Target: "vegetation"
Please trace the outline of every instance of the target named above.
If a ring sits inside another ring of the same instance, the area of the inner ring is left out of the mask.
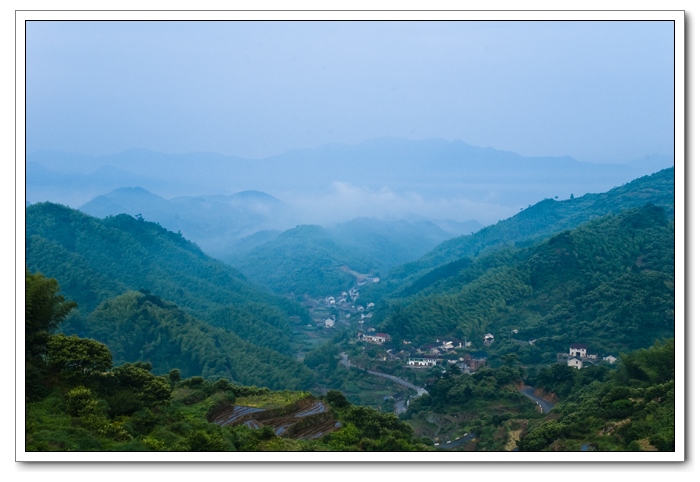
[[[553,367],[538,374],[536,379],[541,383],[569,394],[561,404],[555,408],[551,416],[530,428],[518,443],[521,451],[564,450],[618,451],[673,451],[675,438],[674,385],[674,339],[657,343],[649,349],[643,349],[623,355],[620,367],[608,373],[604,380],[590,376],[590,369],[578,370],[567,367]]]
[[[394,300],[380,328],[395,337],[427,341],[437,336],[455,335],[458,339],[468,338],[479,344],[484,333],[492,332],[497,341],[487,351],[498,357],[514,352],[527,364],[551,363],[557,351],[565,350],[570,343],[586,342],[598,351],[616,353],[649,346],[657,339],[674,335],[674,229],[661,208],[648,205],[591,221],[572,231],[565,231],[533,247],[506,250],[456,262],[438,268],[429,281],[420,280],[415,295]]]
[[[430,449],[415,438],[410,427],[393,415],[380,413],[368,408],[352,406],[339,392],[330,392],[326,398],[331,411],[321,417],[309,417],[300,423],[307,431],[312,425],[334,417],[339,421],[321,440],[294,439],[295,431],[286,437],[277,435],[269,425],[255,430],[244,425],[222,426],[208,421],[221,409],[236,403],[266,409],[266,413],[283,415],[302,401],[314,398],[308,393],[284,391],[278,392],[233,384],[224,378],[212,383],[199,376],[182,379],[179,370],[173,368],[167,376],[154,376],[151,363],[128,363],[113,367],[111,354],[105,345],[93,340],[50,333],[68,305],[60,296],[52,296],[57,285],[41,275],[28,273],[27,278],[33,288],[27,298],[28,306],[49,299],[54,301],[45,305],[52,321],[46,338],[36,337],[29,344],[28,357],[32,363],[27,365],[26,451],[226,451],[335,450],[425,450]],[[42,322],[37,311],[28,311],[27,326],[39,326]]]
[[[579,198],[563,200],[546,199],[526,209],[514,216],[482,229],[473,235],[456,237],[442,243],[418,260],[397,267],[388,274],[382,287],[377,287],[385,294],[394,293],[393,297],[419,278],[437,267],[465,257],[473,257],[497,249],[510,246],[526,246],[562,231],[572,229],[583,223],[598,217],[616,213],[650,203],[662,207],[667,216],[672,219],[674,214],[674,168],[668,168],[651,175],[642,177],[605,193],[595,194],[587,194]]]
[[[674,361],[675,275],[672,168],[606,193],[558,202],[549,199],[473,236],[446,242],[425,258],[396,270],[387,287],[364,286],[362,295],[378,302],[364,326],[390,333],[392,340],[381,346],[361,343],[340,324],[303,344],[295,340],[312,319],[300,305],[255,287],[238,271],[205,255],[196,245],[154,223],[125,215],[98,220],[63,206],[43,203],[27,207],[26,331],[26,449],[32,451],[118,451],[341,450],[390,451],[434,450],[433,443],[465,438],[460,450],[605,450],[674,450]],[[374,246],[349,225],[331,232],[314,226],[299,226],[251,249],[244,270],[278,293],[328,295],[351,287],[358,272],[369,273],[381,267],[371,258],[395,244],[391,235]],[[472,347],[445,356],[451,361],[484,349],[489,364],[468,375],[453,365],[409,371],[402,360],[386,354],[448,337],[472,341]],[[597,356],[614,353],[620,360],[617,366],[602,362],[578,370],[553,361],[572,343],[586,343]],[[363,369],[397,375],[427,389],[429,395],[413,398],[401,419],[394,416],[394,398],[407,400],[414,392]],[[557,404],[547,415],[520,391],[526,383]],[[242,408],[252,415],[235,423],[222,423],[222,415]],[[341,351],[349,355],[358,368],[341,365]],[[485,332],[496,335],[491,346],[482,345]],[[347,237],[347,245],[336,242],[340,235]],[[406,226],[396,226],[396,232],[406,233]]]
[[[516,384],[522,381],[523,375],[522,369],[516,366],[516,357],[510,357],[507,364],[496,369],[488,367],[480,369],[472,375],[464,374],[454,367],[447,371],[426,387],[429,393],[411,401],[407,413],[401,417],[407,420],[415,429],[418,435],[441,441],[453,440],[469,433],[475,436],[471,449],[492,451],[497,450],[504,450],[509,441],[507,428],[513,425],[520,425],[524,420],[541,418],[534,403],[519,393]]]
[[[355,283],[356,278],[343,266],[347,266],[362,273],[375,269],[372,260],[355,250],[342,245],[321,226],[303,225],[284,232],[272,240],[253,249],[241,260],[232,259],[232,263],[253,280],[275,292],[284,294],[291,293],[298,295],[322,296],[347,290]]]
[[[164,374],[178,366],[185,376],[230,377],[244,383],[264,385],[274,388],[306,388],[313,384],[313,373],[290,356],[294,353],[289,318],[296,317],[303,322],[309,319],[307,313],[294,302],[268,294],[252,285],[236,270],[206,256],[194,244],[156,224],[126,215],[97,219],[60,205],[41,203],[27,207],[27,267],[60,281],[63,295],[79,302],[80,310],[71,312],[62,328],[64,333],[93,338],[107,345],[114,354],[116,363],[141,361],[152,363],[156,373]],[[56,320],[67,313],[67,305],[57,308]],[[45,333],[38,329],[29,336],[46,337]],[[28,310],[43,310],[38,300],[36,307],[28,306]]]

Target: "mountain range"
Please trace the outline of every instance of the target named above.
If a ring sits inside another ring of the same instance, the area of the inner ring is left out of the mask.
[[[355,145],[327,145],[309,149],[299,149],[263,159],[250,159],[211,153],[167,154],[138,149],[102,156],[88,156],[50,151],[38,151],[27,155],[26,174],[27,202],[52,201],[76,207],[118,188],[139,186],[164,198],[187,196],[229,195],[250,190],[267,192],[295,209],[295,224],[332,224],[358,217],[391,216],[395,219],[418,215],[424,219],[476,220],[483,224],[491,224],[545,198],[579,196],[591,192],[602,192],[641,176],[673,165],[673,158],[654,156],[623,164],[596,164],[579,162],[569,157],[525,157],[511,152],[472,146],[460,141],[437,139],[415,140],[387,138],[366,141]]]

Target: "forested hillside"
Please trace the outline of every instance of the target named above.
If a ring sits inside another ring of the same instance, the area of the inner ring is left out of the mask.
[[[675,350],[674,339],[656,342],[652,347],[623,355],[620,367],[608,373],[606,378],[599,381],[586,376],[587,370],[578,370],[560,365],[555,365],[539,372],[532,382],[561,394],[563,402],[549,418],[531,425],[517,444],[521,451],[568,451],[575,450],[598,451],[675,451]]]
[[[354,283],[356,278],[348,271],[347,267],[362,273],[367,273],[377,268],[371,258],[365,255],[361,251],[341,245],[329,232],[320,226],[302,225],[284,232],[272,240],[253,249],[241,259],[232,260],[233,264],[253,280],[277,293],[302,295],[321,296],[349,289]]]
[[[674,332],[674,230],[662,207],[649,205],[591,221],[574,230],[561,232],[548,240],[527,248],[512,248],[448,264],[427,275],[408,288],[409,296],[394,299],[381,328],[394,337],[428,340],[436,337],[451,335],[481,343],[481,337],[488,332],[495,334],[496,340],[490,350],[497,354],[516,353],[527,363],[551,363],[556,352],[565,349],[569,343],[585,342],[604,352],[617,352],[646,347],[661,337],[672,337]]]
[[[467,449],[485,451],[673,451],[675,446],[674,339],[656,342],[653,346],[623,354],[617,366],[605,363],[579,370],[562,364],[554,364],[525,374],[513,355],[504,357],[499,368],[483,368],[471,376],[454,369],[448,370],[427,387],[429,393],[414,400],[402,418],[410,423],[418,435],[429,437],[450,437],[453,441],[468,432],[472,438]],[[540,413],[536,404],[519,393],[524,380],[557,402],[549,413]]]
[[[674,168],[668,168],[651,175],[640,178],[604,193],[590,194],[566,200],[546,199],[526,209],[514,216],[482,229],[474,234],[454,238],[444,242],[418,260],[398,267],[388,274],[381,290],[386,293],[403,289],[406,285],[438,266],[468,256],[474,256],[485,251],[505,246],[520,246],[529,244],[553,235],[558,232],[575,227],[594,218],[651,203],[663,208],[669,218],[673,219],[674,211]]]
[[[230,245],[240,238],[265,229],[278,229],[292,227],[294,222],[290,207],[278,199],[263,192],[253,191],[245,191],[230,195],[182,196],[166,199],[140,188],[121,188],[96,197],[79,208],[83,212],[99,218],[124,214],[134,215],[141,214],[145,220],[156,222],[168,230],[182,233],[184,237],[196,243],[206,254],[220,259],[230,252]]]
[[[254,382],[269,386],[281,387],[283,378],[299,388],[309,386],[313,376],[303,365],[287,356],[292,354],[290,316],[307,319],[307,313],[293,302],[271,295],[252,285],[238,271],[205,255],[196,245],[156,224],[126,215],[97,219],[60,205],[41,203],[27,207],[27,235],[26,260],[28,269],[58,279],[64,294],[78,303],[79,309],[71,314],[64,329],[82,335],[95,333],[126,361],[165,359],[165,352],[172,353],[173,345],[160,338],[158,333],[182,340],[183,333],[197,334],[191,340],[176,344],[178,356],[191,357],[193,374],[229,372],[239,377],[256,377],[279,370],[286,374],[263,380],[259,378]],[[122,315],[127,319],[141,319],[145,325],[142,337],[136,337],[129,343],[138,345],[122,352],[120,337],[132,336],[127,325],[121,325],[122,332],[105,327],[117,306],[140,304],[135,313],[124,308]],[[166,370],[166,366],[154,361],[157,370]],[[222,358],[219,352],[230,353]],[[140,297],[148,302],[134,301]],[[236,367],[239,362],[246,370]]]
[[[375,218],[358,218],[326,227],[311,225],[302,225],[279,234],[273,231],[262,231],[231,245],[230,254],[223,259],[239,269],[251,279],[278,293],[307,294],[311,296],[321,296],[349,289],[356,279],[355,273],[381,275],[397,265],[416,259],[452,235],[432,222],[424,221],[413,222],[380,220]],[[478,229],[479,223],[471,222],[446,224],[446,228],[453,230]]]
[[[25,451],[36,451],[330,451],[431,450],[414,436],[410,426],[391,414],[379,413],[369,408],[352,406],[340,392],[331,392],[319,399],[306,392],[272,392],[268,389],[231,383],[228,373],[215,382],[196,376],[183,379],[181,370],[173,367],[166,376],[157,376],[150,372],[156,368],[149,362],[118,364],[119,353],[114,356],[105,345],[93,339],[54,333],[75,304],[64,299],[55,280],[26,271],[26,412]],[[143,326],[138,322],[152,315],[144,313],[165,310],[171,313],[157,315],[164,321],[158,328],[158,337],[167,343],[168,334],[177,335],[165,325],[175,325],[176,321],[164,319],[188,317],[154,297],[131,293],[116,301],[121,307],[104,306],[100,310],[111,310],[115,318],[111,320],[139,336]],[[191,332],[176,333],[182,338],[179,343],[198,343],[198,337]],[[253,369],[249,376],[277,376],[272,365],[265,370]],[[178,357],[175,345],[167,362],[180,361],[187,363],[187,357]],[[231,413],[246,413],[236,424]],[[236,351],[243,351],[245,346],[235,346]],[[241,365],[239,369],[248,370],[252,368]],[[133,320],[138,310],[139,320]]]

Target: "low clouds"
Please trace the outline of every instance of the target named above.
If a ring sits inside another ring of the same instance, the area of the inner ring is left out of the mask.
[[[450,198],[441,197],[427,198],[415,192],[398,192],[387,187],[375,189],[346,182],[334,181],[324,194],[309,196],[302,195],[285,201],[301,213],[299,223],[330,224],[344,221],[357,217],[376,217],[382,219],[448,219],[459,221],[476,220],[485,225],[514,214],[513,207],[474,201],[466,197]]]

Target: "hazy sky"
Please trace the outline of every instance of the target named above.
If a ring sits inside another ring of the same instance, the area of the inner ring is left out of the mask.
[[[375,137],[435,138],[458,139],[474,145],[509,150],[525,155],[570,155],[581,161],[614,162],[673,152],[673,22],[98,22],[53,22],[27,22],[27,150],[54,149],[93,155],[113,153],[136,146],[169,153],[206,151],[260,158],[296,148],[314,147],[328,143],[355,143]]]

